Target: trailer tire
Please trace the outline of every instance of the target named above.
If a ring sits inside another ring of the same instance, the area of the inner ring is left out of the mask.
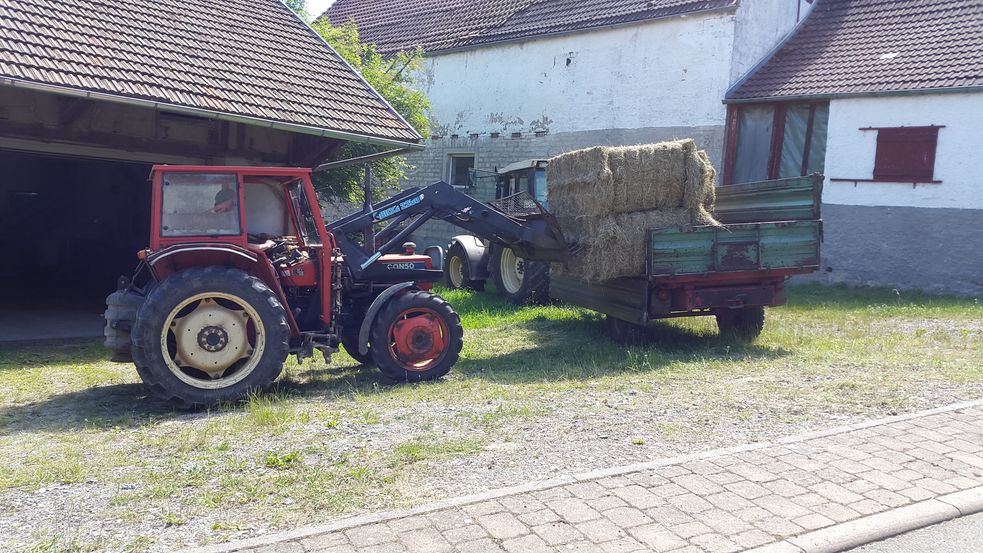
[[[519,257],[509,248],[496,246],[493,250],[491,264],[494,281],[499,294],[508,302],[515,305],[525,305],[533,303],[547,303],[549,296],[549,263],[528,261]]]
[[[243,400],[249,393],[268,388],[279,375],[289,350],[289,330],[284,309],[273,291],[259,279],[236,269],[212,266],[188,269],[167,278],[154,288],[141,307],[131,333],[133,357],[138,373],[153,395],[185,409]],[[178,331],[185,325],[193,338],[178,340]],[[212,373],[191,365],[205,366],[213,361],[218,368],[207,367]],[[244,348],[248,352],[230,362],[235,352]],[[199,354],[193,361],[185,361],[183,355],[190,359]]]
[[[648,330],[645,326],[630,322],[607,315],[606,318],[606,324],[609,335],[613,341],[625,345],[635,346],[644,344],[648,339]]]
[[[373,321],[371,333],[372,356],[380,370],[389,380],[400,382],[417,382],[436,379],[446,375],[457,360],[463,345],[463,330],[459,317],[447,301],[437,295],[417,290],[413,290],[396,296],[386,303]]]
[[[372,355],[372,350],[371,346],[366,354],[361,354],[359,350],[359,340],[357,335],[347,335],[341,337],[341,343],[347,354],[361,365],[371,365],[374,361]]]
[[[467,252],[461,244],[455,242],[449,248],[443,264],[443,268],[445,285],[451,289],[465,289],[477,291],[483,291],[485,287],[485,280],[471,279],[471,268]]]
[[[717,312],[715,316],[720,335],[726,339],[752,342],[760,335],[763,330],[765,318],[764,307],[746,307],[739,309],[734,309]]]

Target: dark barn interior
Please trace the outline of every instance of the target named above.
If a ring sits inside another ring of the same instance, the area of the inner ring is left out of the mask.
[[[24,324],[48,313],[47,331],[50,335],[66,337],[99,333],[105,295],[114,290],[117,276],[131,273],[136,263],[135,253],[148,243],[150,192],[147,180],[151,166],[146,164],[0,151],[0,248],[5,253],[0,259],[0,330],[10,337],[28,331]]]

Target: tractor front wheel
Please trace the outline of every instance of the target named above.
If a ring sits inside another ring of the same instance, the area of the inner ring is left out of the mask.
[[[359,350],[359,339],[357,335],[347,335],[341,337],[341,343],[347,354],[361,365],[371,365],[373,361],[371,346],[366,354],[361,354]]]
[[[242,400],[250,391],[266,389],[279,375],[289,350],[289,334],[285,311],[274,293],[262,281],[239,270],[220,267],[191,268],[165,279],[149,295],[139,311],[132,332],[132,354],[139,374],[153,395],[185,408],[213,405],[217,403]]]
[[[460,243],[454,243],[448,250],[443,269],[445,285],[451,289],[467,289],[477,291],[484,291],[485,280],[472,279],[469,259],[466,251]]]
[[[424,291],[411,291],[392,298],[382,309],[373,322],[371,337],[371,353],[377,365],[386,377],[394,381],[413,382],[436,379],[447,374],[458,358],[463,345],[463,331],[459,317],[449,304],[439,296]]]

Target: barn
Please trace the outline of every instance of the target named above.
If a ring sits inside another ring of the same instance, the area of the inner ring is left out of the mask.
[[[103,297],[114,289],[117,276],[131,272],[136,263],[135,252],[147,244],[150,220],[148,175],[152,164],[315,166],[348,140],[388,147],[415,147],[420,137],[396,111],[280,0],[0,0],[0,198],[0,340],[100,334]]]

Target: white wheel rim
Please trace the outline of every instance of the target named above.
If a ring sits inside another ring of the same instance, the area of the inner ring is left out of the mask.
[[[524,260],[516,255],[509,247],[502,250],[501,258],[500,271],[503,285],[507,292],[511,294],[517,293],[521,290],[524,273]]]
[[[162,329],[160,341],[162,355],[170,371],[180,380],[194,387],[204,389],[219,389],[231,386],[245,379],[257,366],[265,349],[265,334],[262,321],[255,309],[247,302],[231,294],[211,292],[194,295],[179,303],[169,314]]]
[[[463,266],[463,262],[461,258],[457,256],[453,256],[449,259],[448,272],[451,285],[455,288],[462,288],[464,281]]]

